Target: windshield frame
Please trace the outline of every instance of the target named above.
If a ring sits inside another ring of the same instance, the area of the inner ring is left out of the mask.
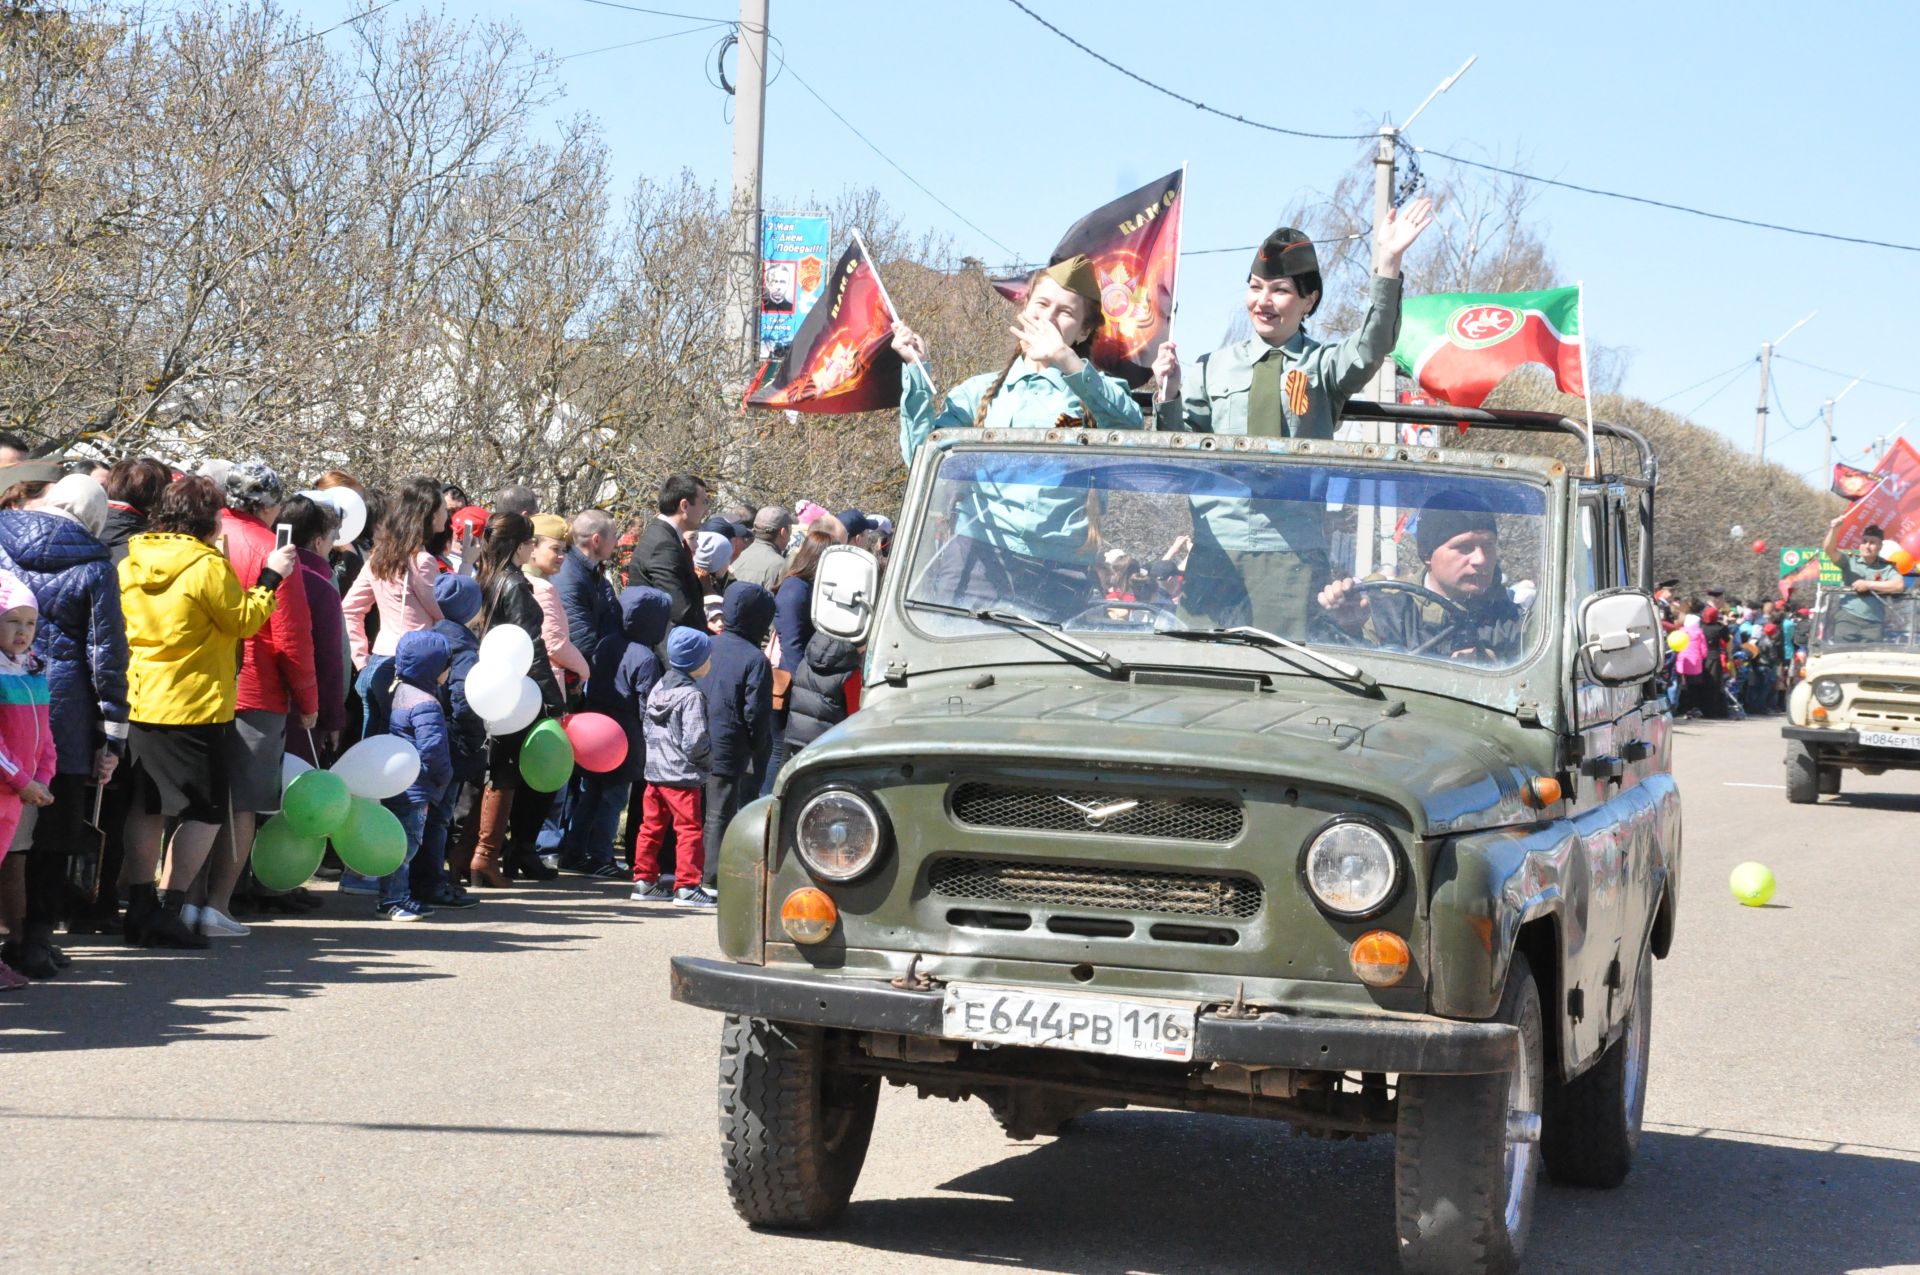
[[[1303,643],[1313,649],[1362,666],[1384,685],[1432,691],[1507,711],[1525,699],[1544,703],[1556,700],[1565,624],[1552,602],[1565,591],[1568,554],[1566,508],[1571,477],[1564,463],[1538,455],[1372,445],[1330,440],[1250,440],[1147,432],[1130,438],[1110,433],[1111,442],[1081,435],[1055,441],[1042,431],[993,431],[935,441],[917,457],[904,504],[901,541],[894,546],[881,601],[891,660],[901,660],[917,675],[934,670],[1043,663],[1073,664],[1043,651],[1028,638],[984,623],[974,632],[952,633],[929,628],[916,621],[908,590],[924,539],[936,533],[930,513],[940,469],[950,456],[965,453],[1060,455],[1086,460],[1105,455],[1117,461],[1205,463],[1205,456],[1181,456],[1182,451],[1227,451],[1233,462],[1376,471],[1383,477],[1405,476],[1414,461],[1421,476],[1445,474],[1520,482],[1540,490],[1543,507],[1536,611],[1527,647],[1508,664],[1486,665],[1435,659],[1363,644]],[[1290,666],[1256,645],[1238,642],[1211,644],[1164,638],[1149,630],[1067,629],[1135,669],[1223,668],[1235,674],[1308,681],[1322,679],[1310,670]],[[1204,666],[1197,659],[1196,644],[1207,646]]]
[[[1920,657],[1920,591],[1910,582],[1902,594],[1882,596],[1882,600],[1889,611],[1902,607],[1910,612],[1907,630],[1911,640],[1904,644],[1885,639],[1869,642],[1838,642],[1827,636],[1831,621],[1828,611],[1836,609],[1849,598],[1847,591],[1836,586],[1819,589],[1809,619],[1814,623],[1814,631],[1808,641],[1809,658],[1832,654],[1882,653]]]

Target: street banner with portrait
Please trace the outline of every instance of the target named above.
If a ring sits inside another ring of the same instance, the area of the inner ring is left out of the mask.
[[[769,212],[762,215],[760,326],[760,356],[766,359],[790,343],[823,291],[830,240],[829,221],[825,214]]]
[[[745,406],[825,414],[841,414],[900,408],[902,361],[892,347],[893,309],[878,275],[857,237],[826,277],[821,297],[783,352],[764,361],[747,394]]]
[[[1061,238],[1048,261],[1049,266],[1083,253],[1092,262],[1099,285],[1105,324],[1091,351],[1091,361],[1105,373],[1121,378],[1136,389],[1150,382],[1155,355],[1170,333],[1176,293],[1184,167],[1100,207],[1074,224]],[[1024,303],[1029,276],[994,278],[994,288],[1017,304]]]

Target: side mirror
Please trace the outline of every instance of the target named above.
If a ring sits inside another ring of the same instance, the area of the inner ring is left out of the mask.
[[[1593,679],[1604,685],[1628,685],[1653,676],[1661,666],[1660,627],[1652,597],[1634,589],[1613,589],[1589,595],[1581,604],[1579,628],[1580,655]]]
[[[879,569],[875,557],[865,549],[849,545],[835,545],[824,550],[817,562],[811,598],[811,618],[815,629],[857,646],[866,641],[872,626],[877,600]]]

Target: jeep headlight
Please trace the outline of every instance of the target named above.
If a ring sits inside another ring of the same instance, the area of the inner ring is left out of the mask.
[[[1307,842],[1301,861],[1301,877],[1317,905],[1340,919],[1361,919],[1382,912],[1393,900],[1402,882],[1401,860],[1390,837],[1371,822],[1355,818],[1340,818],[1322,828]]]
[[[829,882],[852,881],[872,867],[882,850],[886,837],[884,820],[868,798],[849,788],[831,788],[814,795],[802,806],[796,821],[796,848],[803,862],[815,875]]]
[[[1813,696],[1818,703],[1829,709],[1837,707],[1841,702],[1843,697],[1841,685],[1835,679],[1822,677],[1814,680],[1811,687]]]

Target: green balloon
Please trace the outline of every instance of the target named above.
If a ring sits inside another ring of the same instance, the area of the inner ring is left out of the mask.
[[[291,890],[307,881],[320,866],[325,844],[323,837],[303,835],[283,814],[268,819],[258,827],[251,851],[252,870],[256,879],[263,888],[277,892]]]
[[[572,745],[559,721],[547,718],[534,726],[523,743],[520,754],[520,769],[523,780],[532,789],[544,792],[555,792],[569,780],[574,766],[574,755]]]
[[[352,796],[343,780],[329,771],[307,770],[295,777],[283,794],[282,813],[298,832],[309,837],[326,838],[341,826],[350,814]]]
[[[356,796],[351,798],[351,810],[344,824],[337,828],[331,837],[335,851],[347,868],[365,877],[378,878],[394,872],[405,861],[407,845],[404,829],[397,818],[377,801]]]

